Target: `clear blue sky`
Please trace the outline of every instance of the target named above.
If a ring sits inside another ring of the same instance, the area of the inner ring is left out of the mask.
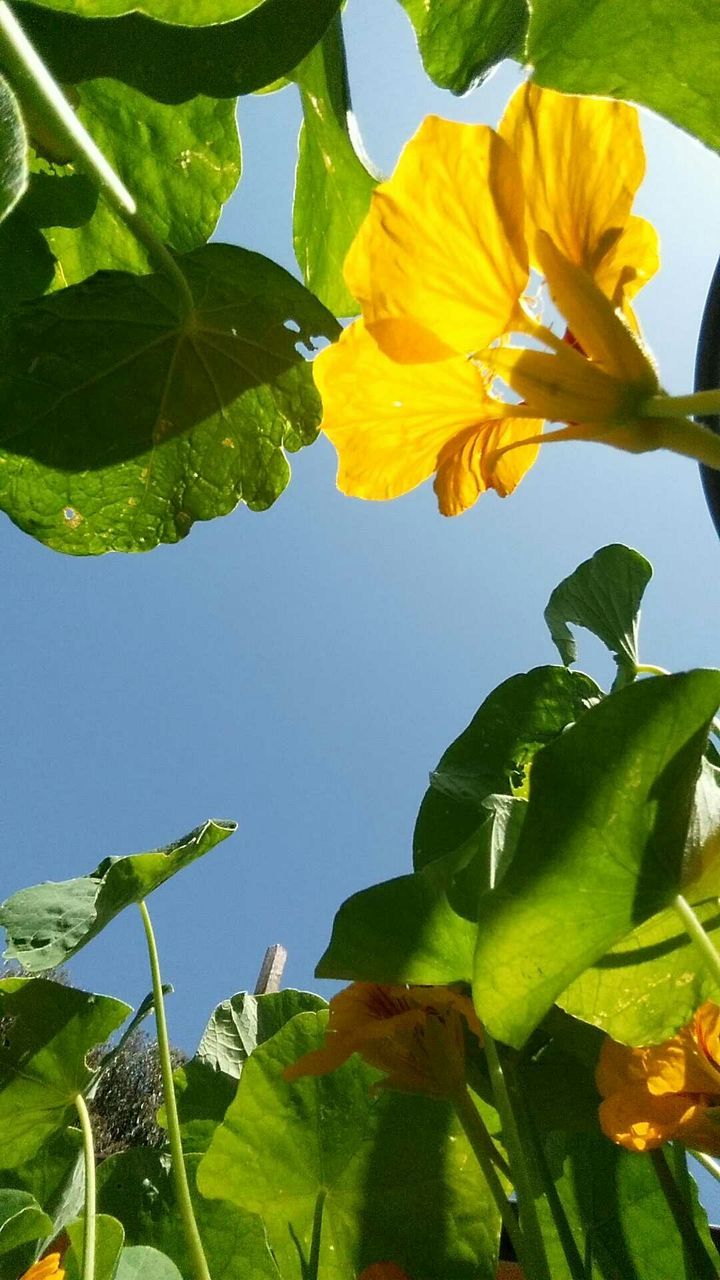
[[[503,502],[490,494],[463,518],[442,520],[429,485],[394,504],[363,504],[336,493],[334,450],[324,439],[294,458],[291,487],[268,514],[247,512],[194,528],[186,542],[144,555],[72,560],[47,551],[3,520],[0,530],[4,719],[1,896],[42,879],[63,879],[89,870],[105,855],[141,851],[170,841],[209,816],[237,818],[239,834],[151,899],[165,977],[177,987],[169,1008],[172,1037],[190,1051],[215,1003],[253,983],[266,945],[279,940],[290,950],[285,983],[322,990],[312,975],[340,901],[355,890],[408,869],[413,822],[431,767],[494,685],[515,671],[557,659],[542,621],[542,610],[556,582],[602,544],[623,540],[644,552],[656,567],[641,625],[643,659],[672,668],[719,663],[720,547],[705,508],[695,465],[666,455],[635,458],[588,444],[549,446],[515,495]],[[662,274],[643,293],[638,310],[669,391],[690,391],[698,321],[719,245],[720,165],[717,157],[665,123],[645,116],[649,174],[636,207],[659,226],[663,249]],[[348,0],[346,27],[353,95],[366,146],[379,167],[390,170],[403,143],[427,112],[495,124],[519,73],[510,65],[461,101],[434,88],[423,74],[410,26],[394,0]],[[290,209],[299,109],[294,91],[240,102],[246,174],[221,223],[219,237],[261,250],[293,270]],[[129,912],[76,959],[74,981],[138,1003],[149,987],[139,917]],[[610,674],[607,659],[590,641],[582,646],[583,664],[603,679]]]

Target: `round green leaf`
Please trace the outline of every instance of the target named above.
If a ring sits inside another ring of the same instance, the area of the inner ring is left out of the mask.
[[[114,1280],[124,1242],[124,1231],[122,1225],[117,1219],[99,1212],[96,1216],[96,1249],[94,1275],[93,1280]],[[82,1280],[83,1276],[82,1264],[84,1251],[85,1233],[85,1217],[67,1225],[66,1231],[70,1245],[63,1255],[63,1264],[66,1280]]]
[[[122,1250],[114,1280],[182,1280],[181,1273],[171,1260],[156,1249],[144,1246],[127,1247]]]

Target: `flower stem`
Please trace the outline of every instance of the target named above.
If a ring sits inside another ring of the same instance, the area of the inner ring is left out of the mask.
[[[143,245],[154,262],[172,280],[181,301],[183,315],[194,310],[194,301],[186,278],[173,257],[139,213],[134,199],[78,118],[49,71],[28,39],[8,4],[0,0],[0,62],[19,98],[30,109],[38,112],[61,146],[78,159],[99,185],[103,197]]]
[[[84,1221],[82,1267],[82,1280],[94,1280],[95,1272],[96,1242],[96,1171],[93,1135],[89,1113],[84,1097],[78,1093],[75,1097],[75,1105],[79,1118],[83,1141],[84,1173]]]
[[[522,1260],[524,1248],[516,1210],[506,1195],[496,1171],[494,1155],[496,1155],[494,1144],[476,1107],[467,1089],[463,1089],[455,1096],[453,1101],[459,1120],[488,1185],[489,1189],[512,1244],[517,1258]]]
[[[688,935],[702,954],[708,968],[719,985],[720,983],[720,955],[702,925],[697,915],[683,896],[679,893],[673,901],[672,905],[681,919]]]
[[[698,1163],[720,1183],[720,1164],[706,1153],[695,1150],[692,1150],[691,1153],[693,1157]]]
[[[644,407],[644,413],[651,417],[667,417],[674,418],[689,415],[699,415],[703,416],[720,414],[720,388],[711,390],[701,391],[682,396],[657,395],[647,401]]]
[[[193,1210],[183,1153],[178,1112],[173,1080],[173,1072],[164,1003],[158,952],[150,918],[145,902],[141,901],[139,905],[146,936],[152,979],[158,1047],[174,1186],[185,1238],[192,1262],[194,1280],[210,1280],[209,1270]]]

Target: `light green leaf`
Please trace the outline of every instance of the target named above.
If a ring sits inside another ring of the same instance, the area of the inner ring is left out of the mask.
[[[546,622],[564,663],[570,665],[577,660],[577,644],[567,623],[586,628],[598,637],[611,651],[618,665],[618,672],[614,687],[620,687],[634,678],[639,661],[638,646],[638,626],[642,597],[653,572],[650,563],[639,553],[621,544],[612,544],[599,550],[559,584],[552,593],[544,614]]]
[[[295,451],[315,438],[321,410],[309,367],[296,347],[318,335],[337,336],[337,322],[298,282],[268,259],[232,246],[211,244],[179,260],[196,300],[196,309],[186,317],[174,287],[164,275],[138,276],[104,272],[82,284],[29,304],[0,328],[0,505],[20,527],[55,549],[81,555],[115,550],[138,551],[185,537],[195,520],[229,514],[241,499],[256,511],[270,507],[285,487],[290,473],[284,450]]]
[[[146,220],[158,238],[178,252],[188,252],[205,243],[214,231],[223,205],[235,189],[240,176],[240,151],[233,101],[199,97],[178,106],[162,105],[113,79],[89,81],[79,87],[77,115],[130,190]],[[138,271],[151,270],[146,251],[110,206],[101,198],[91,219],[73,230],[61,225],[47,232],[48,243],[57,260],[58,283],[72,285],[105,268]]]
[[[52,1222],[45,1235],[43,1246],[47,1247],[65,1226],[80,1214],[83,1203],[83,1181],[82,1139],[78,1127],[66,1127],[53,1134],[43,1145],[41,1158],[32,1157],[10,1170],[3,1171],[2,1180],[7,1185],[29,1192],[49,1216]],[[0,1260],[0,1277],[4,1280],[17,1280],[18,1272],[17,1266],[9,1273],[4,1262]],[[77,1116],[72,1116],[70,1124],[77,1123]]]
[[[345,1280],[373,1262],[392,1260],[416,1280],[464,1280],[468,1275],[487,1280],[495,1276],[498,1223],[484,1180],[447,1103],[415,1096],[369,1093],[379,1075],[355,1057],[329,1076],[287,1084],[282,1077],[283,1067],[322,1044],[328,1014],[307,1012],[295,1018],[252,1054],[243,1071],[236,1097],[198,1170],[198,1185],[202,1195],[224,1199],[261,1216],[283,1280],[303,1280],[313,1245],[318,1251],[317,1273],[325,1280]]]
[[[91,874],[63,882],[46,882],[20,891],[0,905],[0,924],[6,929],[9,944],[4,957],[17,960],[26,972],[35,973],[62,965],[91,940],[125,907],[143,900],[164,882],[207,853],[235,831],[237,824],[210,820],[173,844],[152,852],[104,859]]]
[[[713,148],[720,148],[720,103],[709,69],[720,60],[720,25],[715,4],[706,0],[685,0],[682,5],[668,5],[665,0],[583,0],[533,0],[524,60],[533,67],[537,83],[568,93],[595,94],[625,99],[650,107]]]
[[[25,128],[16,99],[5,79],[0,75],[0,221],[7,217],[21,197],[28,183],[27,142]]]
[[[490,694],[465,730],[445,752],[431,778],[431,785],[422,802],[414,832],[414,862],[418,868],[461,847],[487,818],[483,802],[490,794],[507,792],[523,784],[528,768],[536,752],[578,718],[600,696],[600,690],[589,677],[557,667],[541,667],[508,679]]]
[[[685,846],[697,777],[711,719],[720,700],[720,671],[698,671],[639,682],[620,690],[595,707],[536,757],[533,765],[528,811],[514,858],[497,888],[481,898],[473,991],[479,1014],[496,1038],[519,1047],[564,989],[639,925],[669,905],[681,886]]]
[[[515,56],[519,51],[527,24],[528,10],[526,0],[400,0],[414,27],[426,72],[441,87],[462,95],[483,79],[497,62],[508,56]]]
[[[38,1240],[49,1232],[53,1222],[29,1192],[2,1186],[0,1190],[0,1255],[3,1255],[29,1242]]]
[[[188,1252],[170,1171],[158,1152],[137,1148],[107,1158],[98,1168],[98,1206],[105,1213],[111,1213],[123,1223],[127,1243],[149,1245],[167,1255],[184,1276],[193,1275],[193,1262]],[[186,1158],[194,1211],[213,1280],[279,1280],[278,1272],[269,1249],[262,1223],[257,1215],[245,1212],[227,1201],[207,1201],[196,1191],[195,1178],[198,1158],[192,1155]]]
[[[296,78],[300,91],[304,121],[300,133],[293,216],[293,229],[295,253],[306,284],[335,315],[355,316],[359,309],[343,280],[343,264],[348,250],[367,211],[376,176],[367,166],[351,106],[341,20],[337,15],[322,41],[297,69]]]
[[[84,992],[42,979],[0,979],[0,1018],[9,1020],[3,1026],[3,1042],[0,1046],[0,1168],[15,1168],[31,1158],[49,1138],[68,1123],[74,1113],[74,1099],[90,1082],[92,1074],[86,1064],[86,1056],[90,1049],[106,1040],[131,1011],[122,1001]]]
[[[75,13],[78,17],[89,18],[111,17],[136,11],[165,22],[198,26],[226,23],[250,13],[272,0],[138,0],[63,0],[42,0],[43,6],[51,9]],[[297,22],[303,18],[307,0],[295,0],[295,8],[291,19]]]
[[[182,1280],[181,1273],[168,1257],[153,1248],[145,1246],[136,1246],[122,1249],[115,1280]]]
[[[340,0],[271,0],[266,0],[234,21],[208,26],[176,26],[173,12],[171,22],[158,21],[136,11],[117,18],[80,17],[77,4],[66,5],[66,12],[17,1],[12,6],[30,38],[60,83],[72,85],[102,77],[118,80],[161,102],[178,103],[203,94],[211,98],[230,98],[260,90],[290,73],[317,44],[339,7]],[[203,7],[197,2],[185,20],[193,23]]]
[[[94,1280],[114,1280],[124,1243],[124,1231],[122,1225],[117,1219],[99,1212],[96,1216],[96,1249],[94,1275]],[[63,1267],[65,1271],[66,1280],[82,1280],[83,1274],[82,1266],[85,1234],[85,1220],[82,1218],[68,1225],[66,1230],[69,1241],[69,1247],[63,1256]]]

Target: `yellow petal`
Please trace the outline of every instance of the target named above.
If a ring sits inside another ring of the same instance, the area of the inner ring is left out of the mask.
[[[632,327],[637,331],[637,325],[629,302],[657,271],[660,264],[658,234],[653,225],[643,218],[632,216],[628,220],[622,232],[612,247],[599,263],[594,274],[597,285],[616,308],[620,308]]]
[[[599,1118],[603,1132],[615,1142],[628,1149],[641,1152],[653,1149],[670,1140],[701,1128],[702,1112],[704,1108],[699,1107],[694,1099],[676,1095],[653,1096],[639,1084],[614,1094],[604,1100],[599,1109]]]
[[[633,198],[644,176],[645,158],[637,110],[629,104],[612,100],[564,95],[527,82],[512,96],[498,130],[512,148],[520,164],[525,191],[529,241],[532,253],[537,230],[546,232],[565,256],[594,276],[608,297],[619,305],[623,297],[617,297],[627,256],[617,251],[617,243],[629,219]],[[635,293],[646,278],[651,259],[646,254],[635,282]]]
[[[452,440],[445,446],[438,458],[438,468],[434,487],[442,514],[448,516],[458,515],[473,505],[481,493],[492,487],[502,498],[511,493],[535,461],[540,445],[536,444],[514,448],[494,462],[494,453],[519,438],[538,434],[542,428],[542,420],[514,419],[502,419],[486,423],[482,432],[475,426]]]
[[[436,359],[445,358],[449,349],[465,355],[489,344],[506,330],[527,282],[528,266],[523,227],[523,196],[517,162],[505,143],[488,126],[459,124],[429,116],[405,148],[392,177],[374,190],[369,212],[345,260],[345,280],[361,306],[363,318],[387,353],[397,360],[429,359],[428,350],[419,358],[412,344],[404,345],[402,330],[374,329],[380,322],[399,317],[410,319],[437,338]]]
[[[499,408],[488,399],[481,374],[473,364],[460,358],[428,364],[399,364],[386,357],[360,321],[356,322],[343,332],[339,343],[323,351],[313,364],[315,379],[323,401],[323,429],[339,453],[338,487],[345,493],[366,499],[387,500],[408,492],[435,473],[442,459],[447,460],[446,446],[465,443],[468,430],[484,431],[484,419]]]
[[[61,1256],[58,1251],[47,1255],[31,1266],[22,1276],[21,1280],[63,1280],[65,1273],[64,1269],[60,1267]]]

